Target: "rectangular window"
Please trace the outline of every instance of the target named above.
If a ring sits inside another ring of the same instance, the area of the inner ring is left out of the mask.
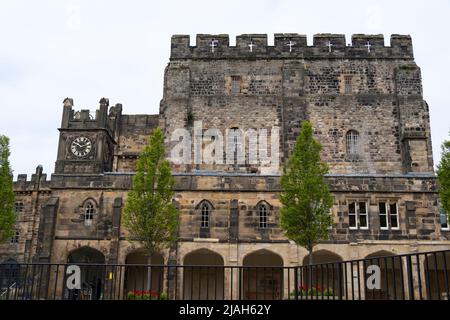
[[[441,209],[440,214],[440,220],[441,230],[448,231],[446,230],[450,230],[450,228],[448,216],[446,212]]]
[[[368,227],[368,220],[367,207],[367,203],[365,202],[359,202],[359,227],[362,229],[367,229]]]
[[[386,203],[384,202],[380,202],[379,205],[379,209],[380,225],[380,229],[388,229],[387,210]]]
[[[398,219],[397,204],[395,201],[394,203],[390,203],[389,209],[390,223],[391,229],[397,229],[399,228]]]
[[[357,229],[356,216],[356,204],[353,202],[349,204],[349,228],[352,229]]]
[[[350,202],[349,205],[349,229],[368,229],[368,218],[367,203],[362,201],[358,202]]]
[[[24,205],[23,202],[16,202],[15,205],[15,212],[18,213],[22,213],[24,209]]]
[[[232,94],[236,94],[240,93],[241,89],[241,77],[239,76],[231,76],[231,92]]]
[[[18,229],[16,229],[15,233],[11,238],[10,243],[13,244],[17,244],[19,243],[19,239],[20,233]]]
[[[351,94],[353,90],[352,89],[352,76],[346,76],[344,77],[345,87],[345,94]]]
[[[383,202],[379,202],[379,207],[380,229],[382,230],[395,229],[399,229],[398,216],[398,211],[397,202],[381,201]]]

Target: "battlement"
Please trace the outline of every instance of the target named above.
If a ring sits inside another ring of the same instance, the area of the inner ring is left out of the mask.
[[[385,46],[383,34],[376,35],[354,34],[351,38],[351,44],[347,44],[345,34],[332,34],[326,33],[313,35],[313,46],[307,46],[307,36],[294,33],[274,34],[274,45],[269,47],[266,34],[243,34],[236,37],[236,46],[229,46],[229,35],[225,34],[212,35],[208,34],[196,34],[196,46],[190,46],[190,35],[173,35],[171,39],[171,60],[182,59],[238,59],[259,58],[263,59],[322,58],[387,59],[413,59],[412,41],[410,36],[394,34],[390,36],[390,46]]]
[[[108,120],[114,120],[117,115],[121,116],[122,109],[122,105],[119,103],[112,107],[109,108],[109,99],[107,98],[101,98],[99,102],[100,106],[93,113],[88,109],[84,109],[77,111],[73,109],[74,102],[72,98],[65,98],[63,102],[63,114],[62,119],[61,128],[76,128],[74,129],[83,128],[107,128],[108,124]],[[110,112],[108,114],[108,107]]]
[[[49,188],[50,186],[51,180],[47,180],[47,174],[43,173],[43,167],[40,165],[38,165],[35,173],[31,175],[31,179],[29,181],[27,174],[18,174],[17,179],[14,183],[14,189],[17,191],[23,191],[45,188]]]

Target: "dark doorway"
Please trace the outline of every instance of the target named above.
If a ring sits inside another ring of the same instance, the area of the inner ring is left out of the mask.
[[[66,287],[65,298],[71,300],[99,300],[103,299],[104,286],[106,277],[105,258],[101,252],[95,249],[88,247],[82,247],[71,252],[68,257],[67,264],[74,264],[79,266],[81,271],[81,289],[68,290]]]

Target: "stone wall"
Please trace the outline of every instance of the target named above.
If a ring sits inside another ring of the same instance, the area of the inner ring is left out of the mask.
[[[109,99],[102,98],[98,109],[93,112],[86,110],[74,111],[72,98],[65,99],[55,174],[48,180],[40,168],[29,182],[25,175],[20,175],[14,186],[18,201],[23,201],[25,210],[18,216],[18,226],[22,231],[18,245],[0,245],[0,261],[12,256],[19,261],[65,262],[73,250],[86,246],[97,249],[105,255],[106,261],[124,263],[127,254],[139,248],[139,244],[127,242],[127,232],[121,224],[121,216],[128,192],[132,187],[132,179],[138,157],[154,127],[159,126],[165,130],[167,157],[180,140],[172,135],[177,129],[186,129],[194,141],[200,138],[200,147],[210,143],[201,139],[208,129],[216,128],[225,135],[231,127],[243,130],[280,128],[279,151],[282,162],[288,157],[300,130],[301,120],[308,119],[313,123],[316,138],[323,144],[322,159],[329,164],[331,171],[326,179],[334,196],[332,212],[334,223],[329,240],[320,244],[319,249],[335,252],[344,259],[360,258],[379,250],[401,253],[447,248],[450,240],[450,231],[441,231],[439,223],[436,180],[433,170],[428,104],[423,100],[420,70],[414,62],[411,37],[392,35],[390,46],[386,46],[382,35],[354,35],[349,47],[343,35],[324,34],[314,35],[312,47],[307,45],[305,36],[296,34],[276,34],[274,46],[267,46],[267,35],[238,35],[236,46],[229,46],[228,35],[197,35],[196,47],[190,45],[188,36],[173,36],[170,61],[165,70],[163,95],[159,115],[124,115],[120,104],[109,107]],[[192,164],[172,164],[175,178],[175,200],[180,210],[180,240],[173,261],[181,263],[188,252],[200,249],[208,249],[219,253],[227,264],[241,264],[248,253],[263,249],[277,252],[287,266],[302,263],[306,253],[285,238],[279,225],[280,201],[280,168],[266,168],[260,163],[250,163],[248,142],[244,139],[245,160],[243,164],[218,163],[208,164],[194,161],[194,148],[190,152]],[[369,224],[368,230],[349,230],[349,201],[367,201]],[[398,203],[399,230],[381,230],[378,203],[386,199]],[[78,135],[89,136],[94,143],[92,158],[75,159],[68,152],[69,143]],[[350,129],[359,133],[361,151],[355,155],[348,155],[346,135]],[[209,228],[201,228],[201,204],[206,201],[212,206]],[[94,204],[94,216],[91,226],[84,223],[84,206],[88,200]],[[267,229],[259,227],[258,208],[262,203],[268,207]],[[267,143],[269,156],[273,141],[269,138]],[[195,125],[201,122],[201,128],[198,132]],[[166,251],[164,261],[170,261]]]
[[[407,36],[392,35],[390,47],[385,46],[383,36],[353,35],[351,46],[347,46],[343,35],[320,34],[314,36],[313,46],[307,46],[305,36],[293,34],[277,34],[274,46],[267,46],[267,35],[238,35],[236,47],[229,46],[228,35],[197,35],[197,46],[190,46],[188,36],[173,36],[172,41],[171,61],[165,71],[165,90],[160,112],[168,140],[176,129],[183,128],[190,130],[192,138],[196,135],[192,128],[192,121],[202,121],[203,129],[218,128],[225,136],[225,130],[234,127],[242,129],[281,127],[280,141],[282,161],[288,156],[299,133],[301,121],[308,118],[313,124],[317,139],[324,145],[322,157],[330,166],[332,173],[385,173],[432,172],[432,158],[428,108],[422,98],[420,70],[413,61],[411,38]],[[193,165],[174,165],[174,171],[181,172],[194,170],[256,172],[265,172],[259,164],[251,166],[247,163],[238,166],[202,164]],[[350,130],[356,130],[360,137],[360,154],[348,156],[346,148],[346,133]],[[171,150],[180,140],[176,139],[167,143],[167,149]],[[290,40],[296,43],[290,52],[287,44]],[[250,42],[256,45],[253,51],[248,50]],[[237,81],[238,91],[233,90],[233,81]],[[218,45],[212,53],[211,41]],[[371,45],[370,52],[366,46],[368,41]],[[329,49],[328,42],[335,44]]]

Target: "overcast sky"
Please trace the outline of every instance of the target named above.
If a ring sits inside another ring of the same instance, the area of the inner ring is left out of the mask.
[[[170,38],[172,34],[190,34],[193,45],[196,33],[229,33],[231,44],[235,45],[235,36],[244,33],[267,33],[272,45],[274,33],[305,33],[311,46],[313,34],[326,32],[346,34],[348,44],[352,33],[385,34],[385,44],[389,45],[390,33],[408,34],[412,35],[415,59],[422,71],[424,97],[430,107],[433,148],[435,164],[440,160],[440,145],[447,136],[450,128],[450,40],[448,36],[450,29],[450,0],[416,1],[298,1],[241,0],[213,1],[80,1],[46,1],[0,0],[0,134],[7,134],[11,140],[11,161],[15,176],[19,173],[34,173],[36,166],[41,163],[48,174],[54,172],[63,100],[66,96],[74,98],[75,109],[87,108],[95,110],[101,97],[108,97],[111,105],[121,102],[126,114],[145,114],[158,113],[163,83],[163,72],[170,55]]]

